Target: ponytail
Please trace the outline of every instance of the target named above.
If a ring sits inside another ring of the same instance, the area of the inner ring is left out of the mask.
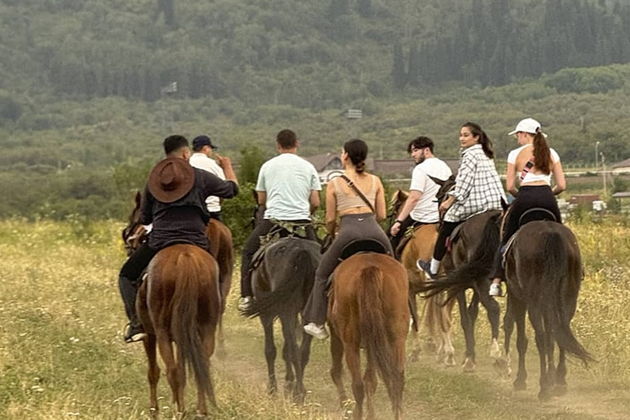
[[[479,143],[482,147],[482,149],[487,157],[490,159],[494,159],[494,154],[491,141],[487,135],[478,124],[471,122],[467,122],[461,127],[466,127],[470,129],[472,136],[479,136]]]
[[[357,173],[362,173],[366,170],[366,165],[365,161],[367,157],[368,150],[368,146],[363,140],[357,139],[352,139],[344,144],[343,149],[347,153],[349,158],[354,166]]]
[[[534,149],[533,152],[534,162],[537,169],[543,173],[547,174],[551,173],[552,162],[550,150],[545,137],[541,130],[539,128],[534,136],[533,145]]]

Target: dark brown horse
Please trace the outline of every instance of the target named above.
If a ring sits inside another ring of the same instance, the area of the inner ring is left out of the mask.
[[[147,279],[141,287],[136,304],[139,317],[148,335],[143,342],[148,359],[148,377],[150,388],[150,399],[151,409],[156,413],[158,409],[157,394],[157,385],[160,373],[156,356],[156,344],[165,365],[167,377],[178,412],[184,413],[184,389],[186,382],[187,370],[193,373],[197,386],[197,410],[202,416],[207,414],[207,400],[216,405],[210,371],[210,356],[214,353],[215,339],[215,330],[219,319],[221,307],[221,297],[219,291],[219,269],[215,260],[208,252],[194,245],[178,244],[160,250],[152,260],[147,270]]]
[[[495,255],[500,243],[499,226],[501,213],[498,209],[473,216],[464,222],[442,264],[448,278],[430,283],[422,290],[430,290],[429,296],[446,290],[448,294],[447,301],[456,298],[458,303],[460,315],[460,320],[464,333],[466,348],[465,358],[463,364],[464,371],[469,372],[474,370],[476,361],[474,329],[479,310],[479,302],[485,307],[491,327],[491,340],[490,356],[494,359],[495,367],[502,357],[498,341],[500,318],[500,309],[498,304],[488,293]],[[469,304],[465,293],[467,289],[472,289],[472,297]]]
[[[226,301],[231,287],[234,262],[233,244],[231,231],[225,224],[212,218],[209,223],[206,231],[210,247],[210,251],[219,265],[219,280],[221,296],[221,307],[220,316],[218,324],[218,348],[217,352],[219,356],[223,355],[225,351],[223,327],[222,322],[223,315],[225,311]],[[128,255],[137,249],[141,243],[147,239],[146,232],[142,230],[138,231],[140,216],[141,193],[137,192],[135,196],[135,205],[129,217],[127,226],[123,229],[122,234],[123,241]]]
[[[518,230],[505,255],[505,276],[508,292],[507,312],[504,320],[506,356],[509,362],[510,339],[515,322],[517,326],[518,372],[514,384],[516,390],[525,389],[527,374],[525,367],[525,356],[527,348],[527,340],[525,328],[525,315],[527,311],[534,331],[540,360],[540,389],[538,397],[544,401],[554,394],[566,393],[566,376],[565,353],[571,353],[586,363],[593,360],[591,356],[575,338],[570,327],[570,322],[576,310],[577,300],[583,273],[580,251],[576,238],[569,228],[559,223],[548,221],[534,221],[526,224]],[[557,368],[554,364],[554,343],[559,347],[559,360]]]
[[[377,386],[376,371],[378,370],[387,390],[392,406],[394,417],[399,420],[402,416],[402,405],[404,382],[405,346],[410,317],[408,306],[409,283],[406,270],[398,261],[387,255],[367,252],[356,254],[341,262],[334,272],[331,297],[329,301],[328,318],[331,331],[331,347],[332,361],[331,376],[338,390],[341,404],[347,399],[342,380],[342,359],[344,355],[352,378],[352,388],[356,404],[354,411],[354,419],[363,419],[363,401],[366,396],[367,408],[367,418],[374,418],[373,397]],[[360,348],[366,348],[367,364],[363,378],[360,366]]]
[[[282,353],[285,364],[285,390],[292,393],[296,402],[303,402],[306,392],[303,381],[305,369],[310,357],[311,336],[302,332],[302,323],[298,318],[302,313],[313,286],[316,268],[321,258],[320,245],[317,241],[305,239],[297,236],[295,231],[289,231],[293,228],[287,225],[283,228],[277,224],[270,233],[270,237],[276,233],[281,236],[289,235],[269,244],[265,250],[259,265],[252,270],[252,283],[255,299],[250,310],[242,314],[251,317],[259,317],[264,330],[265,342],[265,354],[268,371],[268,389],[270,393],[275,393],[277,386],[275,367],[276,350],[273,334],[274,319],[280,318],[284,343]],[[264,213],[264,207],[259,206],[254,214],[254,223],[260,222]],[[301,341],[298,346],[298,340],[301,336]]]

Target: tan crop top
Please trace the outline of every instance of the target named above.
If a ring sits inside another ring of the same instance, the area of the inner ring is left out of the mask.
[[[351,208],[362,207],[368,207],[364,200],[356,194],[343,178],[338,177],[333,181],[336,183],[335,188],[336,203],[338,212]],[[374,208],[377,190],[376,176],[370,175],[372,183],[369,191],[361,191],[372,205]],[[361,188],[355,184],[359,189]]]

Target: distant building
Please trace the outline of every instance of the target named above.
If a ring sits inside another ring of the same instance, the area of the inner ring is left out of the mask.
[[[410,179],[412,171],[415,165],[412,159],[376,159],[368,158],[366,161],[366,169],[386,179]],[[320,181],[325,183],[342,172],[343,168],[339,153],[330,153],[326,153],[305,157],[306,160],[313,164],[319,175]],[[455,174],[459,164],[459,159],[443,159]]]
[[[626,160],[611,165],[611,169],[614,174],[621,173],[630,173],[630,159],[626,159]]]

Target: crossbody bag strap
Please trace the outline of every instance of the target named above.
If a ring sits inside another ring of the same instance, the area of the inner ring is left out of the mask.
[[[350,178],[349,178],[344,174],[343,174],[339,176],[344,179],[350,188],[352,188],[357,194],[367,205],[371,210],[374,214],[375,212],[374,206],[369,202],[369,201],[366,197],[358,188]]]

